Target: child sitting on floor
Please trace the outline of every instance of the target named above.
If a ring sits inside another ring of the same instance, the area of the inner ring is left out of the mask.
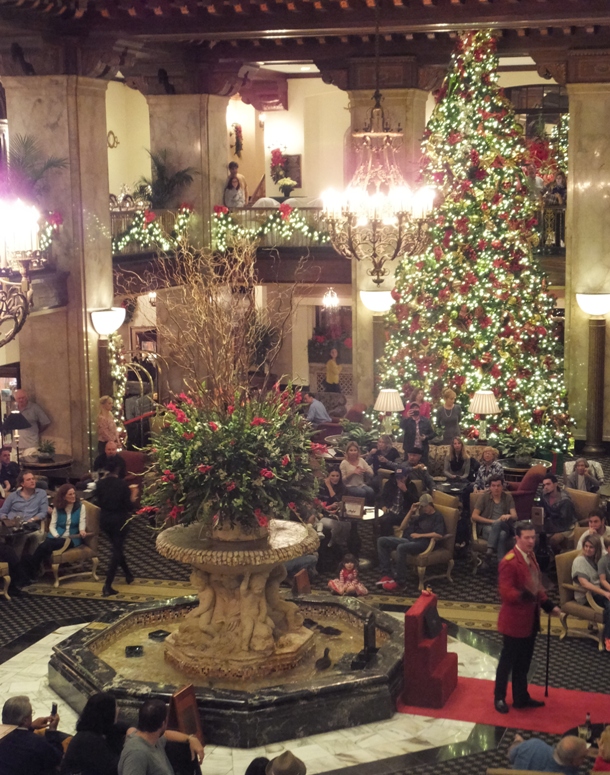
[[[346,554],[341,562],[340,567],[339,578],[329,581],[328,586],[333,593],[339,595],[363,596],[368,594],[367,588],[359,581],[358,574],[358,560],[353,554]]]

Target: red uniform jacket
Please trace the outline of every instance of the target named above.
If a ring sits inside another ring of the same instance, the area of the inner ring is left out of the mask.
[[[501,600],[501,606],[498,619],[498,631],[505,635],[513,637],[528,637],[534,632],[539,630],[539,617],[540,607],[549,612],[553,609],[554,605],[547,597],[545,592],[540,583],[535,593],[531,592],[532,585],[530,567],[519,550],[515,548],[502,559],[499,566],[499,592]],[[539,567],[533,554],[531,559],[539,573]]]

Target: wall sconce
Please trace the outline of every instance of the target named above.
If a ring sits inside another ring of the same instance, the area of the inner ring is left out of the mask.
[[[390,291],[368,291],[362,290],[359,292],[361,301],[368,310],[375,313],[384,313],[390,310],[394,302]]]
[[[121,326],[125,320],[126,312],[125,307],[113,307],[109,309],[95,310],[90,313],[93,326],[98,335],[106,337],[116,332]]]
[[[260,112],[258,117],[259,123],[259,127],[264,129],[266,117],[264,112]]]
[[[151,307],[155,308],[156,307],[157,299],[157,295],[156,291],[150,291],[148,294],[148,301]]]
[[[606,315],[610,310],[610,293],[597,293],[585,294],[577,293],[576,298],[578,305],[583,312],[589,315],[588,370],[587,391],[586,442],[583,450],[584,454],[598,454],[604,452],[603,437],[603,423],[605,368]]]

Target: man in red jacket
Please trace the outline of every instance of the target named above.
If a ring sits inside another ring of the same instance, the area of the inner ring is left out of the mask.
[[[498,620],[498,630],[503,636],[503,646],[497,669],[494,696],[495,710],[504,714],[510,711],[505,699],[509,676],[512,670],[513,707],[518,708],[534,708],[543,706],[545,702],[535,700],[528,695],[527,677],[533,654],[536,636],[540,626],[539,618],[541,606],[546,613],[560,614],[560,609],[549,600],[542,586],[540,572],[534,553],[536,534],[533,522],[521,521],[515,524],[516,545],[513,551],[507,553],[499,565],[499,592],[502,602]]]

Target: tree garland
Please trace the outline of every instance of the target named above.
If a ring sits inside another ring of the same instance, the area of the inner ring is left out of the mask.
[[[122,234],[112,240],[112,251],[115,255],[122,252],[131,242],[138,243],[140,247],[155,246],[164,251],[174,250],[186,233],[193,210],[192,205],[181,204],[178,209],[173,230],[168,234],[164,231],[157,219],[156,213],[147,209],[137,211],[131,224]]]
[[[127,365],[124,353],[122,336],[116,333],[114,333],[108,336],[108,354],[110,370],[110,374],[113,382],[113,411],[118,431],[123,433],[125,430],[124,424],[125,420],[123,409],[123,402],[127,392]]]
[[[294,233],[298,232],[313,242],[323,244],[329,241],[328,233],[311,228],[303,215],[297,210],[283,202],[276,212],[271,213],[261,225],[249,228],[239,225],[226,207],[215,205],[212,221],[215,250],[222,252],[226,251],[232,239],[239,239],[258,240],[272,232],[276,232],[279,239],[286,240],[290,239]]]

